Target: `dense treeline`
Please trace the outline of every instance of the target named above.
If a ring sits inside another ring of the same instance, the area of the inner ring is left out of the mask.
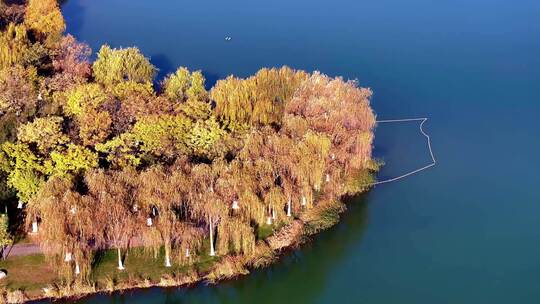
[[[114,49],[108,46],[102,46],[94,63],[89,62],[90,48],[69,36],[62,36],[65,25],[56,0],[29,0],[23,18],[1,5],[0,62],[0,116],[1,140],[0,164],[3,196],[15,194],[20,205],[25,205],[28,230],[37,230],[41,245],[48,255],[70,263],[59,263],[66,275],[89,273],[93,254],[97,249],[118,249],[118,268],[123,269],[122,252],[133,244],[165,250],[165,266],[189,263],[194,255],[253,254],[262,227],[281,227],[321,203],[336,201],[342,196],[364,190],[371,180],[370,171],[377,168],[370,156],[375,120],[369,104],[371,90],[359,88],[355,82],[329,77],[317,72],[311,74],[286,67],[263,69],[246,79],[231,76],[218,82],[210,91],[206,91],[204,75],[182,67],[155,86],[156,68],[135,48]]]

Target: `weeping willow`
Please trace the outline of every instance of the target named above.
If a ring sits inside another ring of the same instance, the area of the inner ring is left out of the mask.
[[[28,38],[27,29],[25,25],[17,25],[10,23],[7,28],[4,32],[0,33],[0,69],[16,64],[20,64],[24,63],[26,56],[29,54],[30,42]]]

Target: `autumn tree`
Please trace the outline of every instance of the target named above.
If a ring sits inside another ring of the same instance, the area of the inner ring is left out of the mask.
[[[227,214],[228,209],[225,204],[216,193],[216,185],[218,174],[222,169],[220,166],[211,166],[204,164],[199,164],[194,166],[191,172],[191,179],[189,196],[190,214],[193,219],[206,224],[208,228],[209,243],[210,247],[209,256],[216,256],[215,245],[215,230],[221,218]]]
[[[18,199],[23,202],[28,202],[40,189],[46,179],[47,169],[44,164],[44,160],[34,153],[31,150],[27,144],[6,142],[2,146],[3,153],[7,162],[3,169],[8,173],[7,184],[16,190]]]
[[[43,154],[47,154],[59,145],[66,144],[69,140],[68,136],[62,131],[63,118],[58,116],[51,116],[49,117],[37,118],[32,122],[23,125],[18,128],[18,140],[24,143],[37,145],[36,146],[39,152]]]
[[[151,83],[156,73],[156,69],[145,56],[140,53],[139,49],[133,47],[129,48],[113,49],[107,45],[103,45],[99,51],[97,60],[94,62],[93,67],[94,76],[97,81],[107,86],[111,86],[124,81],[132,81],[142,83],[149,82]]]
[[[211,91],[211,99],[216,102],[216,113],[220,119],[229,124],[244,123],[255,125],[281,124],[285,104],[292,96],[298,87],[304,82],[307,76],[306,72],[296,71],[287,67],[283,67],[279,69],[261,69],[256,75],[246,79],[240,79],[231,76],[223,80],[218,81]]]
[[[25,19],[25,24],[36,33],[37,36],[48,44],[51,45],[57,42],[60,38],[65,29],[65,23],[57,0],[29,0],[26,8]]]
[[[82,84],[67,92],[67,99],[64,110],[67,114],[73,116],[79,125],[79,136],[85,146],[92,146],[105,141],[111,132],[112,119],[109,111],[107,111],[107,106],[113,102],[109,94],[98,84],[93,83],[91,84]]]
[[[103,170],[96,170],[88,172],[85,176],[85,182],[88,187],[89,193],[95,203],[94,215],[98,225],[102,227],[101,248],[107,248],[111,247],[117,249],[118,257],[118,270],[124,270],[124,267],[121,250],[127,248],[130,240],[137,230],[138,223],[133,213],[133,207],[136,203],[136,180],[132,172],[128,170],[107,172]]]
[[[40,232],[40,246],[48,256],[58,256],[58,269],[63,276],[70,278],[74,274],[85,278],[90,272],[92,257],[92,250],[91,243],[95,242],[101,228],[93,218],[93,202],[76,191],[72,178],[52,178],[43,187],[30,205],[29,213],[41,219]]]
[[[0,70],[16,64],[24,64],[29,54],[31,43],[28,37],[27,29],[25,25],[17,25],[11,22],[3,32],[0,32]]]
[[[90,76],[91,72],[91,65],[88,57],[91,55],[91,50],[89,46],[83,43],[78,42],[72,35],[66,35],[60,41],[59,46],[52,59],[53,66],[57,74],[55,77],[60,78],[65,78],[65,81],[69,81],[72,83],[80,83]]]
[[[165,249],[165,267],[171,267],[171,253],[172,247],[181,236],[180,229],[183,225],[181,223],[181,214],[182,206],[187,189],[186,184],[186,178],[181,171],[168,172],[162,167],[155,166],[148,169],[140,175],[140,183],[139,200],[149,216],[156,214],[156,218],[154,223],[161,236],[161,244],[163,244]]]
[[[98,157],[96,153],[82,146],[74,144],[68,144],[67,148],[53,151],[50,155],[50,160],[46,163],[47,169],[47,173],[52,176],[58,176],[63,177],[72,176],[76,176],[81,174],[88,170],[98,167]]]
[[[37,71],[33,68],[25,68],[19,65],[0,70],[0,114],[6,114],[11,113],[15,115],[20,122],[28,120],[26,119],[35,113],[37,105],[39,79],[37,75]]]
[[[187,91],[191,85],[191,74],[187,68],[181,66],[175,73],[168,75],[165,79],[162,84],[162,88],[164,93],[169,99],[180,102],[187,100]]]
[[[5,251],[6,248],[13,243],[13,239],[9,231],[9,220],[8,215],[7,213],[3,213],[1,214],[0,215],[0,256],[4,259],[6,258]]]
[[[208,99],[209,95],[205,87],[205,79],[201,71],[190,72],[187,68],[181,67],[174,73],[167,76],[162,84],[162,89],[165,96],[170,100],[176,103],[175,108],[176,112],[181,112],[185,114],[193,120],[205,120],[209,118],[212,113],[210,104]]]

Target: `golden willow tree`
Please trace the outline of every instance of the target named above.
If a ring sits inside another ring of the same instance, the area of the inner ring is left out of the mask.
[[[253,256],[260,250],[261,240],[282,227],[288,227],[325,211],[324,207],[339,200],[341,196],[365,190],[372,181],[371,173],[376,167],[371,155],[375,117],[369,105],[371,90],[358,87],[356,82],[326,76],[317,72],[311,74],[286,67],[264,69],[245,79],[229,76],[207,91],[203,72],[180,68],[155,86],[154,79],[157,70],[138,49],[102,47],[93,63],[89,61],[90,49],[70,36],[61,36],[65,26],[55,0],[29,0],[24,20],[6,23],[0,30],[0,122],[5,130],[0,139],[0,166],[4,187],[9,186],[25,206],[27,227],[40,226],[37,235],[44,251],[66,278],[86,278],[90,272],[93,253],[100,250],[116,250],[119,270],[125,269],[124,258],[129,247],[142,246],[165,252],[163,266],[185,265],[205,256]]]
[[[46,254],[53,257],[64,278],[74,275],[87,278],[90,273],[94,249],[91,245],[99,235],[100,226],[94,222],[94,216],[93,201],[75,191],[73,181],[69,179],[55,177],[50,180],[41,190],[38,196],[30,206],[29,214],[33,213],[41,218],[40,235],[40,245]]]
[[[160,166],[154,166],[141,173],[139,178],[140,182],[139,198],[142,208],[148,212],[148,216],[153,216],[155,220],[150,217],[151,225],[155,225],[159,232],[160,238],[158,244],[163,244],[165,252],[165,267],[171,267],[171,253],[172,247],[180,238],[182,234],[182,220],[181,207],[188,189],[188,177],[184,175],[181,170],[169,171]]]
[[[89,193],[96,205],[94,212],[96,226],[101,227],[101,235],[97,238],[98,242],[102,248],[116,248],[118,256],[118,270],[124,270],[122,250],[128,248],[130,240],[138,232],[138,227],[136,218],[133,214],[134,210],[133,206],[136,204],[136,196],[135,189],[137,181],[132,172],[126,170],[120,171],[106,172],[102,170],[89,172],[86,176],[86,183],[88,187]]]

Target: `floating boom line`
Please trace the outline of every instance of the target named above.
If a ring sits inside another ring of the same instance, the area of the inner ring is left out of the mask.
[[[432,149],[430,136],[423,130],[423,125],[429,118],[409,118],[407,119],[401,119],[379,120],[375,122],[380,123],[397,123],[402,122],[421,121],[419,128],[422,135],[426,137],[428,149],[431,157],[432,162],[425,166],[414,170],[399,176],[385,180],[367,184],[367,186],[373,186],[393,182],[415,174],[425,170],[436,165],[436,160],[433,153]]]

